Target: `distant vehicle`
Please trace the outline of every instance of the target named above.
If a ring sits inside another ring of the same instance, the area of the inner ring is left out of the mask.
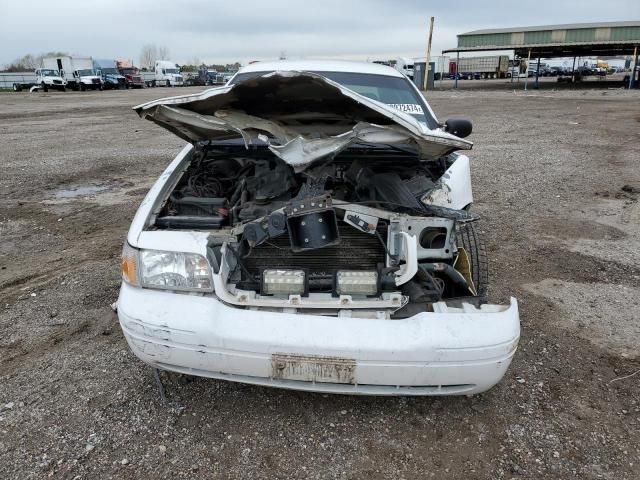
[[[578,75],[583,77],[585,76],[589,76],[594,75],[594,69],[589,66],[584,66],[578,67],[576,71],[577,71]]]
[[[168,87],[183,86],[184,84],[183,78],[174,62],[162,60],[155,61],[155,82],[154,86],[166,86]]]
[[[94,59],[93,62],[94,68],[99,76],[101,77],[103,84],[103,88],[108,89],[115,89],[126,88],[126,78],[120,74],[114,60],[106,59]]]
[[[527,71],[527,76],[530,77],[535,77],[536,75],[541,76],[545,76],[545,72],[548,68],[547,64],[543,63],[541,63],[538,65],[537,61],[531,61],[528,66]]]
[[[494,56],[471,57],[454,60],[449,60],[449,74],[459,73],[464,76],[475,79],[486,78],[505,78],[509,70],[509,59],[507,55],[492,55]]]
[[[413,80],[414,76],[414,60],[409,58],[401,57],[396,60],[394,68],[412,80]]]
[[[550,76],[560,76],[565,74],[565,70],[564,67],[557,66],[553,66],[549,68]]]
[[[93,62],[91,57],[80,57],[62,56],[60,57],[48,57],[43,59],[43,67],[50,69],[57,69],[60,73],[67,83],[67,87],[75,91],[88,89],[95,90],[102,90],[102,82],[100,78],[93,69]]]
[[[118,71],[125,79],[125,84],[126,88],[144,88],[144,82],[138,68],[135,67],[130,63],[128,61],[116,60],[116,67]]]
[[[510,59],[508,62],[508,68],[506,74],[506,78],[521,78],[527,76],[527,64],[526,60],[522,59]]]
[[[191,73],[191,72],[184,74],[184,84],[187,86],[201,86],[214,85],[215,73],[214,71],[213,75],[208,71],[206,66],[202,65],[198,70],[197,73]]]
[[[60,71],[56,69],[40,68],[35,70],[36,78],[35,82],[17,82],[13,83],[13,90],[17,92],[34,87],[39,87],[42,91],[47,92],[50,88],[62,91],[65,91],[67,83],[65,79],[61,75]]]
[[[229,82],[229,80],[238,72],[224,72],[222,75],[222,83],[225,84]]]
[[[209,75],[211,85],[222,85],[226,82],[225,81],[223,73],[220,73],[214,70],[208,70],[208,77]]]

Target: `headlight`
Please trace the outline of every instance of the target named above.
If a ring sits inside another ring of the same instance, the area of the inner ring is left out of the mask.
[[[136,250],[126,244],[123,253],[123,279],[129,283],[148,288],[188,291],[213,291],[213,286],[210,265],[204,256],[192,253],[175,252],[152,250]]]

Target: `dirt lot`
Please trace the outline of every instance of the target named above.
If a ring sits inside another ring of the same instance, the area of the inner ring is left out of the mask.
[[[511,294],[520,300],[522,323],[521,346],[504,380],[489,392],[470,398],[363,398],[289,392],[194,378],[167,376],[169,405],[161,405],[151,372],[130,353],[109,305],[117,299],[119,280],[118,258],[128,225],[146,190],[182,146],[182,142],[149,122],[139,120],[129,107],[152,98],[198,90],[147,89],[140,91],[0,95],[0,478],[421,478],[640,479],[640,375],[628,376],[640,370],[640,143],[640,92],[613,90],[517,92],[509,91],[438,91],[429,95],[439,117],[466,116],[474,121],[474,190],[492,262],[492,298],[505,302]]]

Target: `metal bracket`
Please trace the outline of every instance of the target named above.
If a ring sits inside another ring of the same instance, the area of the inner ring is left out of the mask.
[[[153,371],[156,384],[160,395],[161,401],[164,404],[168,403],[167,402],[164,385],[160,376],[160,372],[158,368],[153,368]]]

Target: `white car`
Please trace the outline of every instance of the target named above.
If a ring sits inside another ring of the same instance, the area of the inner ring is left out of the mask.
[[[407,78],[392,68],[370,63],[313,61],[255,63],[240,70],[227,85],[200,93],[156,100],[134,108],[141,115],[189,142],[148,192],[131,225],[123,253],[123,281],[117,306],[120,323],[132,351],[153,368],[251,384],[330,393],[386,395],[442,395],[475,394],[489,389],[502,378],[516,352],[520,331],[516,299],[505,306],[487,303],[486,255],[469,209],[472,203],[469,158],[455,151],[471,149],[469,121],[453,119],[441,125],[422,96]]]

